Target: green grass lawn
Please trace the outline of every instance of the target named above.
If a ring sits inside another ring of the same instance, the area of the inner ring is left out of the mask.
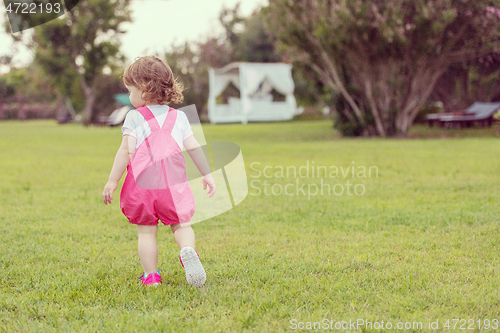
[[[345,332],[384,331],[380,325],[390,322],[394,331],[429,331],[429,323],[438,321],[437,331],[458,331],[462,327],[491,331],[500,316],[499,214],[500,152],[498,128],[458,130],[430,129],[420,125],[411,129],[409,139],[341,139],[328,121],[314,121],[252,124],[204,125],[208,141],[232,141],[241,147],[250,186],[248,197],[233,210],[193,226],[197,237],[197,248],[207,272],[206,289],[201,290],[188,286],[178,259],[178,250],[169,228],[161,226],[158,234],[160,251],[159,264],[164,283],[158,288],[142,288],[137,277],[142,273],[137,251],[136,228],[128,223],[120,211],[118,200],[107,206],[102,203],[101,194],[121,139],[120,129],[57,124],[51,121],[0,122],[0,229],[2,243],[0,247],[0,331],[13,332],[283,332],[320,322],[324,331],[335,331],[336,322],[372,321],[372,326],[349,327]],[[328,175],[302,177],[279,172],[311,165],[328,168]],[[337,185],[335,193],[312,194],[322,184]],[[354,177],[350,171],[335,178],[334,169],[344,170],[356,166]],[[371,166],[372,174],[364,178],[358,172]],[[397,323],[411,323],[411,329],[396,329]],[[288,185],[290,195],[277,193]],[[305,194],[298,190],[297,182],[304,185]],[[451,329],[444,327],[448,318]],[[347,194],[348,180],[352,186]]]

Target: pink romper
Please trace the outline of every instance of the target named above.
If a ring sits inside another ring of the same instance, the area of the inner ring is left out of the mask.
[[[177,110],[170,108],[165,121],[161,129],[153,114],[146,106],[136,109],[146,120],[151,130],[151,134],[142,142],[133,155],[127,167],[127,174],[120,194],[120,207],[123,213],[128,219],[130,223],[141,225],[157,225],[159,220],[166,225],[189,222],[194,214],[195,210],[194,196],[188,182],[184,157],[179,146],[171,134],[177,115]]]

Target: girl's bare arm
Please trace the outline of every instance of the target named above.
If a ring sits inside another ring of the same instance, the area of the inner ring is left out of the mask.
[[[203,150],[193,135],[192,135],[183,141],[183,145],[200,172],[203,176],[203,188],[205,191],[208,185],[209,189],[208,194],[211,198],[215,193],[216,187],[213,179],[211,175],[211,171],[205,156]]]
[[[113,200],[113,193],[118,186],[119,181],[123,175],[130,160],[131,152],[134,152],[129,149],[133,147],[133,150],[135,150],[135,143],[133,146],[131,141],[135,141],[135,138],[128,135],[123,136],[121,145],[117,151],[112,169],[110,173],[109,179],[106,185],[102,194],[103,200],[105,204],[111,203]]]

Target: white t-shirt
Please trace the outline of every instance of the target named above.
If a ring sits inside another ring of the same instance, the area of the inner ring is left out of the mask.
[[[122,129],[123,135],[131,135],[137,139],[136,150],[149,134],[151,134],[151,130],[148,123],[142,115],[136,110],[130,110],[127,114]],[[183,141],[193,134],[190,124],[184,112],[177,110],[177,115],[175,123],[172,129],[171,135],[178,144],[181,150],[183,149]],[[166,105],[153,105],[151,106],[147,106],[152,112],[160,127],[162,127],[166,118],[170,107]]]

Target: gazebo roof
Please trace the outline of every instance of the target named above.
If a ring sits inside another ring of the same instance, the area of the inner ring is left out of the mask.
[[[284,63],[261,63],[235,62],[227,65],[222,68],[216,69],[210,69],[212,77],[210,80],[210,86],[211,92],[214,96],[218,96],[231,81],[245,95],[253,94],[263,82],[266,82],[265,92],[269,92],[273,87],[283,95],[293,94],[294,86],[291,70],[292,70],[292,65]]]
[[[242,66],[249,67],[257,68],[260,67],[264,68],[270,66],[274,67],[287,66],[291,68],[293,66],[292,65],[285,63],[265,63],[243,62],[233,62],[221,68],[215,69],[214,70],[215,74],[237,73],[238,73],[240,69]]]

